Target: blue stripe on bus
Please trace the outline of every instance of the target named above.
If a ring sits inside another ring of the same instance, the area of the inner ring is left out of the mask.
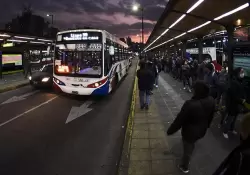
[[[91,95],[108,95],[109,91],[109,87],[110,81],[107,81],[103,86],[94,90]]]

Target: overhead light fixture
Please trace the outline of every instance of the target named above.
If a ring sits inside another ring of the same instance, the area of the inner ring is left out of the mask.
[[[10,37],[10,35],[4,34],[0,34],[0,37]]]
[[[247,3],[233,10],[223,14],[223,15],[220,16],[213,19],[216,21],[231,15],[248,7],[249,7],[249,3]]]
[[[239,7],[224,14],[218,17],[214,18],[215,22],[217,20],[219,20],[226,17],[231,15],[246,8],[250,6],[250,3],[247,3]],[[211,21],[208,21],[194,28],[189,30],[187,33],[189,33],[199,29],[211,23]],[[156,48],[160,46],[161,45],[158,45],[153,48]],[[176,37],[172,38],[175,39],[176,39]],[[177,36],[178,38],[181,36]],[[184,35],[183,33],[182,37]],[[148,48],[150,45],[147,47]],[[147,49],[150,50],[152,49]]]
[[[18,36],[13,36],[16,38],[21,39],[34,40],[35,38],[28,37]]]
[[[27,42],[28,41],[20,40],[13,40],[11,39],[6,41],[15,42],[21,42],[19,43],[23,42]]]
[[[203,23],[203,24],[192,29],[188,31],[188,33],[192,32],[201,28],[211,23],[211,21],[207,21],[209,22]]]
[[[32,41],[29,43],[38,44],[46,44],[43,42]]]
[[[145,50],[153,44],[164,35],[169,31],[169,29],[173,28],[175,25],[179,23],[182,19],[186,17],[186,14],[184,14],[179,18],[168,28],[158,37],[152,42],[143,50]],[[202,3],[205,1],[203,0],[198,0],[197,2],[186,11],[186,13],[190,13]]]
[[[52,40],[40,39],[37,40],[39,41],[52,42]]]
[[[182,33],[182,34],[175,37],[173,38],[176,39],[187,34],[187,32],[186,32]]]

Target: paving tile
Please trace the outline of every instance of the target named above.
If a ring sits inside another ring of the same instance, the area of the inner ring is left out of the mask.
[[[136,112],[135,115],[135,117],[133,118],[138,119],[146,119],[146,115],[145,112]]]
[[[140,124],[136,123],[135,125],[134,123],[134,129],[132,130],[136,131],[141,130],[145,131],[149,130],[149,125],[147,124]]]
[[[153,131],[149,131],[149,138],[166,138],[166,134],[165,131],[161,130],[155,130]]]
[[[138,130],[134,130],[133,133],[132,138],[134,138],[145,139],[149,137],[149,132],[147,131]]]
[[[136,119],[135,117],[134,122],[136,124],[140,124],[138,123],[143,124],[147,124],[148,122],[148,120],[146,119]]]
[[[148,123],[162,123],[160,119],[148,119]]]
[[[150,161],[130,161],[129,171],[128,174],[131,175],[150,175],[151,165],[150,166]]]
[[[130,156],[130,160],[151,160],[151,153],[150,149],[131,149]]]
[[[154,149],[159,148],[164,148],[168,149],[169,147],[167,142],[166,139],[149,139],[150,148]]]
[[[174,173],[178,171],[176,166],[174,160],[153,160],[152,163],[152,173],[157,174],[170,173]]]
[[[149,144],[149,140],[147,139],[132,139],[131,146],[131,148],[150,148]]]
[[[155,149],[151,149],[151,156],[152,160],[159,160],[172,159],[176,159],[176,156],[171,153],[168,149],[168,148],[163,149],[159,148]]]
[[[163,124],[149,124],[149,129],[150,131],[159,130],[165,130],[165,128]]]

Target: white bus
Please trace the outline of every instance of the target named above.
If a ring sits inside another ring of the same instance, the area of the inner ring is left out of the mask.
[[[129,58],[128,45],[123,42],[119,39],[105,31],[93,29],[81,29],[77,30],[72,30],[60,32],[57,34],[57,38],[55,50],[54,67],[54,87],[58,88],[62,91],[69,94],[84,95],[107,95],[113,90],[114,90],[120,80],[127,74],[129,67]]]

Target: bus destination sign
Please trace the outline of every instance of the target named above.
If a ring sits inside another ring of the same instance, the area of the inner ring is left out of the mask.
[[[88,33],[84,32],[82,33],[68,33],[62,36],[63,41],[97,41],[101,40],[101,36],[100,33],[94,32],[96,33],[92,32],[94,33]]]

